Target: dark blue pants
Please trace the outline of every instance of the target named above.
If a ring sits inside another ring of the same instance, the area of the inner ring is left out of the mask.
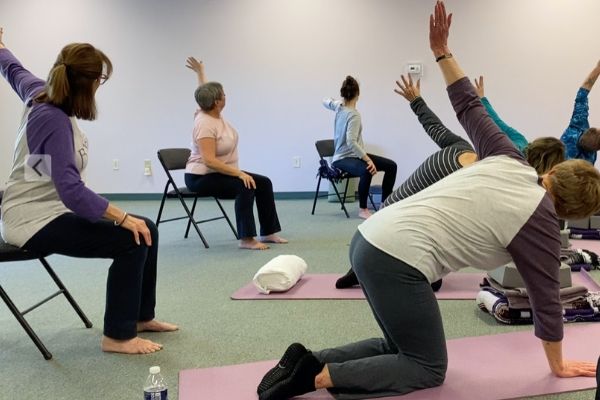
[[[345,158],[334,161],[332,165],[359,178],[358,192],[359,194],[359,208],[367,208],[367,202],[372,176],[367,169],[367,163],[361,159],[357,158]],[[378,172],[380,171],[384,172],[384,177],[382,183],[382,194],[381,203],[392,193],[396,178],[397,166],[395,162],[389,159],[375,155],[368,154],[375,166]]]
[[[23,247],[44,254],[57,254],[82,258],[101,258],[114,259],[108,273],[104,322],[104,336],[120,340],[130,339],[137,336],[137,322],[153,320],[155,315],[158,238],[158,231],[153,221],[142,217],[137,217],[144,219],[151,233],[152,246],[146,246],[142,238],[140,246],[136,244],[132,232],[116,225],[111,221],[105,220],[91,222],[72,213],[68,213],[56,218],[33,236]]]
[[[235,198],[235,207],[237,231],[240,238],[256,237],[257,233],[253,210],[254,201],[256,198],[256,204],[260,226],[260,235],[264,236],[276,233],[281,230],[275,205],[272,183],[268,177],[252,173],[245,172],[254,179],[257,189],[249,189],[245,187],[243,181],[239,178],[218,173],[213,173],[202,175],[185,173],[185,182],[188,189],[204,196],[213,196],[219,198]]]

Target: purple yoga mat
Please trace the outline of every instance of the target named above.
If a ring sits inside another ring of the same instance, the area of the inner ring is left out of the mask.
[[[260,293],[251,282],[232,294],[231,298],[235,300],[271,300],[280,299],[291,300],[314,299],[365,299],[364,294],[360,288],[340,289],[335,289],[335,281],[342,275],[334,274],[307,274],[293,287],[286,292],[272,293],[267,295]],[[443,278],[443,285],[436,295],[437,299],[475,299],[480,289],[479,285],[487,274],[481,273],[451,273]],[[600,286],[591,278],[586,271],[572,273],[573,285],[579,285],[587,287],[591,291],[600,291]]]
[[[571,247],[571,248],[578,249],[585,249],[593,252],[600,255],[600,240],[590,240],[574,239],[570,239]]]
[[[551,374],[540,341],[529,331],[448,340],[449,366],[445,382],[442,386],[415,392],[403,396],[382,398],[380,399],[417,400],[490,400],[515,399],[524,397],[576,391],[594,388],[596,384],[595,378],[558,378]],[[256,388],[262,377],[277,361],[273,360],[231,366],[199,369],[181,370],[179,376],[179,400],[257,400]],[[563,343],[563,352],[566,358],[574,360],[586,360],[595,362],[600,352],[600,341],[594,339],[600,337],[600,324],[592,323],[566,327]],[[297,399],[333,399],[327,392],[323,390],[294,398]]]

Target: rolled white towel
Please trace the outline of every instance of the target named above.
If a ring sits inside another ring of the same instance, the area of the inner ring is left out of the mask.
[[[279,255],[271,260],[258,270],[253,279],[253,283],[260,292],[268,295],[271,291],[276,292],[283,292],[288,290],[294,286],[306,272],[308,267],[305,261],[301,258],[295,255]]]

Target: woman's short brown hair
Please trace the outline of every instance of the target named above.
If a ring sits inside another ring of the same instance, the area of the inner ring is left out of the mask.
[[[57,58],[50,72],[44,90],[36,97],[35,102],[51,104],[61,109],[69,116],[74,116],[80,119],[92,120],[96,118],[95,90],[94,83],[100,79],[108,79],[112,73],[112,64],[110,60],[104,53],[88,43],[72,43],[63,48]]]
[[[560,218],[569,219],[576,219],[585,218],[600,210],[600,173],[592,164],[584,160],[577,159],[566,161],[556,165],[552,169],[548,174],[551,181],[549,191],[553,198],[557,214]]]
[[[556,165],[564,161],[565,161],[565,148],[563,143],[559,139],[552,137],[543,137],[534,140],[525,148],[525,153],[528,163],[537,170],[538,175],[542,175],[548,172]]]

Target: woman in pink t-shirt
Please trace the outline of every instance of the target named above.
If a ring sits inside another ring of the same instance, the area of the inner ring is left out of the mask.
[[[186,66],[196,72],[199,84],[194,95],[199,106],[195,116],[191,154],[186,167],[185,182],[188,189],[203,195],[225,198],[235,198],[235,208],[237,228],[240,239],[240,248],[262,250],[269,248],[266,243],[287,243],[286,239],[279,237],[276,233],[281,230],[275,206],[272,184],[268,177],[240,170],[238,166],[238,134],[234,127],[222,117],[221,113],[227,101],[221,83],[206,81],[203,63],[189,56]],[[257,234],[253,211],[253,206],[255,197],[260,225],[260,238],[256,238]]]

